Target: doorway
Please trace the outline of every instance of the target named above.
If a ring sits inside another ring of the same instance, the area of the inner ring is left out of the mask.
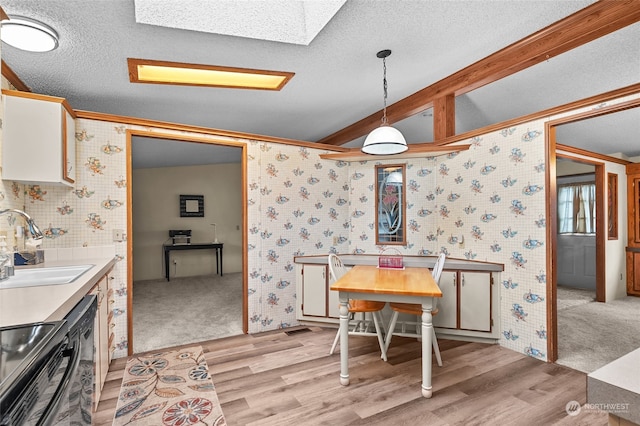
[[[613,216],[618,224],[616,234],[613,238],[608,233],[606,201],[608,171],[616,173],[619,181],[624,178],[624,165],[626,161],[592,151],[571,146],[571,141],[556,140],[556,130],[566,124],[588,124],[596,121],[588,119],[610,117],[614,120],[615,113],[625,111],[640,106],[640,101],[636,100],[592,109],[576,116],[557,119],[546,123],[547,153],[546,152],[548,200],[546,213],[547,221],[547,274],[546,278],[547,300],[547,356],[549,362],[556,362],[558,358],[558,316],[557,291],[559,262],[557,237],[558,231],[558,201],[557,163],[559,157],[574,161],[591,164],[594,168],[596,191],[596,212],[601,212],[596,217],[596,260],[595,265],[596,287],[596,300],[603,303],[593,303],[590,305],[609,308],[611,301],[625,296],[620,291],[624,282],[624,243],[626,239],[624,215],[617,213]],[[617,191],[616,196],[622,200],[627,200],[623,192]],[[598,338],[592,333],[587,340],[592,342]],[[610,265],[605,264],[605,254],[610,258]],[[598,120],[599,125],[605,126],[609,123]],[[621,213],[625,207],[622,201],[619,207]],[[607,267],[615,272],[608,275]],[[599,314],[590,314],[591,319]],[[586,327],[584,331],[589,332],[590,328]]]
[[[133,131],[128,131],[127,175],[129,206],[127,227],[129,260],[128,293],[128,324],[129,354],[218,338],[247,332],[247,289],[245,245],[246,213],[244,198],[246,145],[235,142],[215,140],[205,135],[201,137]],[[220,269],[217,260],[218,251],[213,250],[173,250],[169,253],[170,261],[166,265],[163,246],[175,242],[169,235],[169,230],[190,230],[191,237],[188,243],[203,244],[217,240],[223,244]],[[185,195],[198,197],[201,201],[199,214],[184,214],[180,201]],[[168,269],[169,277],[164,276]]]
[[[598,253],[598,243],[603,244],[602,229],[597,227],[596,223],[603,215],[600,202],[604,196],[604,164],[558,154],[556,158],[557,207],[556,260],[557,267],[555,276],[558,349],[556,363],[582,371],[592,370],[592,352],[589,347],[592,343],[587,337],[591,328],[585,326],[585,321],[591,321],[590,304],[605,301],[605,289],[604,262],[600,262]]]
[[[596,182],[596,169],[604,166],[600,163],[594,163],[558,154],[556,158],[557,213],[558,217],[557,224],[558,231],[556,235],[557,255],[557,275],[556,284],[559,292],[563,289],[562,294],[571,297],[576,303],[586,298],[593,300],[604,301],[605,295],[604,283],[597,279],[597,240],[596,217],[603,212],[598,212],[599,190],[603,186],[603,182]],[[560,294],[558,294],[558,305],[563,301]],[[598,176],[604,174],[603,170],[598,169]]]

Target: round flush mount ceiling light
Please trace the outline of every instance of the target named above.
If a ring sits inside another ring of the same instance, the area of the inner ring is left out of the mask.
[[[2,41],[16,48],[27,51],[36,52],[46,52],[54,50],[58,45],[58,35],[52,28],[38,21],[29,18],[18,16],[10,16],[8,20],[3,20],[0,22],[1,26],[0,37]]]

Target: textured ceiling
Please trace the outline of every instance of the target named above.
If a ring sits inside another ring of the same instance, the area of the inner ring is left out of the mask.
[[[5,12],[38,19],[54,27],[60,35],[60,48],[47,54],[26,53],[2,44],[2,58],[34,92],[63,97],[76,109],[93,111],[310,141],[316,141],[381,109],[382,105],[382,65],[375,52],[387,48],[394,52],[387,60],[389,103],[393,103],[593,3],[593,0],[489,1],[376,1],[348,0],[308,46],[137,23],[133,0],[90,1],[68,0],[2,0]],[[635,24],[456,99],[456,133],[460,133],[640,82],[640,24]],[[237,67],[292,71],[296,75],[281,92],[274,92],[129,83],[127,57]],[[618,120],[615,139],[604,131],[611,126],[597,125],[564,143],[606,154],[621,152],[631,155],[640,155],[640,109],[634,109],[627,120]],[[433,141],[432,117],[428,110],[395,124],[412,144]],[[362,137],[345,146],[361,146]]]

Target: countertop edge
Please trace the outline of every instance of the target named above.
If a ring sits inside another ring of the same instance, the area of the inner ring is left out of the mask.
[[[112,258],[105,263],[94,260],[86,263],[95,263],[95,266],[89,271],[87,271],[87,279],[73,294],[69,299],[55,310],[45,321],[55,321],[63,319],[75,306],[92,288],[115,264],[115,259]]]
[[[91,289],[116,263],[115,257],[101,257],[70,260],[45,262],[28,268],[42,268],[91,264],[95,265],[72,283],[66,284],[0,289],[0,327],[39,322],[62,320]]]
[[[447,257],[445,263],[444,270],[459,270],[478,271],[501,272],[505,269],[503,264],[463,259],[451,258]],[[378,255],[339,254],[345,266],[364,265],[376,265],[378,261]],[[425,267],[429,268],[433,266],[437,257],[435,256],[403,256],[403,264],[408,267]],[[294,256],[294,263],[299,264],[328,264],[328,255],[310,255],[308,256]]]

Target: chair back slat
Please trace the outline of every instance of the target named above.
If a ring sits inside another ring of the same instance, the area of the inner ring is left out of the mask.
[[[441,253],[436,261],[432,270],[432,275],[435,282],[439,285],[440,278],[442,273],[446,258],[446,255],[443,253]],[[437,310],[438,299],[434,297],[433,302],[433,310]]]
[[[441,253],[436,261],[432,270],[432,275],[437,285],[438,284],[439,284],[441,274],[445,263],[446,257],[445,253]]]
[[[347,271],[347,270],[344,266],[340,257],[332,253],[328,255],[328,260],[330,276],[334,282],[343,276]]]

